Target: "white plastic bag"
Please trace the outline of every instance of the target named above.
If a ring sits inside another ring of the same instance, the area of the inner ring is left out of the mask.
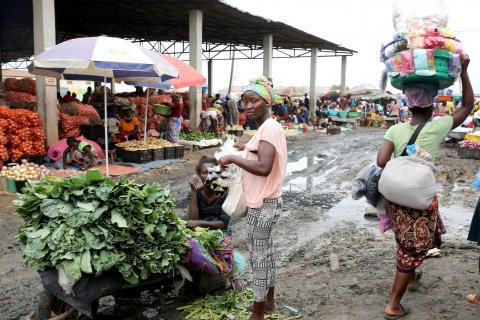
[[[378,186],[380,193],[388,200],[400,205],[419,210],[424,210],[429,207],[435,194],[435,178],[434,174],[435,168],[434,164],[426,160],[415,157],[402,156],[393,159],[388,162],[383,171]]]
[[[222,209],[230,216],[234,218],[242,218],[246,216],[247,211],[247,207],[244,199],[243,192],[243,184],[242,180],[243,174],[243,169],[234,164],[229,164],[228,170],[231,174],[231,180],[229,189],[227,197],[223,205],[222,204]],[[245,157],[247,152],[243,151],[237,153],[238,156]]]

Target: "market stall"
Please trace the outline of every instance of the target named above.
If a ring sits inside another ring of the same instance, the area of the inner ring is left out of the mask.
[[[17,234],[25,264],[39,271],[40,277],[46,291],[42,294],[35,312],[30,315],[40,319],[49,319],[52,313],[65,315],[81,313],[89,317],[95,316],[100,297],[128,289],[142,290],[146,285],[153,286],[163,292],[172,286],[161,287],[166,281],[176,282],[180,288],[185,279],[193,280],[189,273],[206,268],[216,276],[226,276],[220,267],[209,255],[216,251],[225,254],[226,250],[233,250],[230,243],[218,241],[224,237],[222,231],[203,228],[189,229],[174,211],[175,203],[167,187],[161,187],[158,183],[139,185],[127,179],[114,180],[104,176],[96,169],[67,178],[47,177],[37,181],[29,181],[26,185],[22,199],[15,201],[18,216],[24,221]]]

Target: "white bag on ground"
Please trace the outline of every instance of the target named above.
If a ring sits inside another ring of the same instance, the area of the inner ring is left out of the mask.
[[[434,164],[428,161],[415,157],[402,156],[390,160],[385,167],[380,178],[379,185],[379,191],[386,199],[400,205],[419,210],[424,210],[429,207],[435,194],[435,178],[434,174],[435,168]]]

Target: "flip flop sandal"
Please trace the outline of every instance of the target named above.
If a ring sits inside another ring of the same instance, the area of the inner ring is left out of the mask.
[[[476,299],[480,294],[480,293],[476,293],[478,294],[470,294],[466,296],[468,297],[466,297],[469,302],[475,305],[475,306],[480,308],[480,301]]]
[[[419,270],[415,272],[416,278],[416,282],[414,287],[408,288],[406,289],[411,292],[415,292],[418,288],[420,280],[423,274],[423,271],[421,270]]]
[[[405,316],[410,313],[410,309],[406,307],[405,307],[400,304],[400,307],[403,312],[403,313],[397,315],[393,315],[385,314],[385,319],[389,320],[393,320],[401,318]]]

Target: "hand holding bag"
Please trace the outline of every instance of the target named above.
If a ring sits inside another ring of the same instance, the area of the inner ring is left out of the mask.
[[[228,194],[221,208],[230,216],[234,218],[241,218],[245,217],[247,212],[247,207],[243,195],[243,183],[242,179],[243,175],[243,169],[234,164],[230,164],[228,169],[232,174],[233,177],[229,189]],[[247,152],[243,152],[239,156],[245,157]]]

